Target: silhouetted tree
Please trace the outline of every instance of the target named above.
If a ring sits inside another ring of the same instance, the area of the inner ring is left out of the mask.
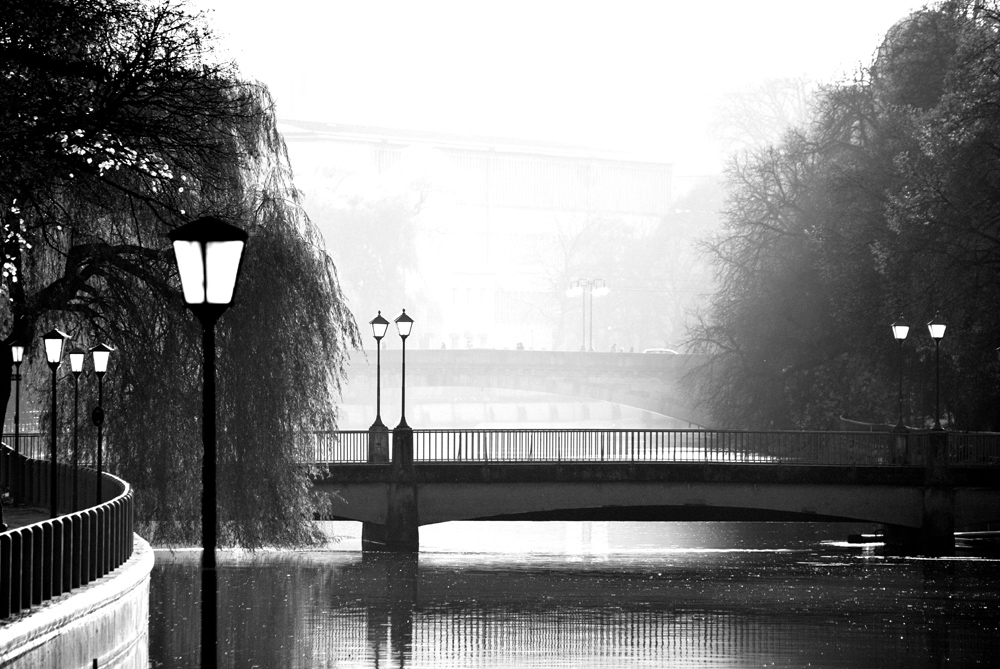
[[[890,30],[872,65],[853,81],[823,88],[817,95],[809,125],[789,133],[774,146],[735,160],[728,171],[729,191],[725,230],[709,247],[716,260],[720,289],[694,336],[711,356],[715,380],[708,393],[717,420],[727,425],[747,427],[830,427],[840,414],[878,422],[895,422],[897,351],[887,326],[903,312],[915,326],[907,343],[910,403],[916,422],[933,412],[933,344],[922,325],[939,311],[950,327],[942,347],[946,410],[956,428],[996,427],[998,390],[995,354],[1000,317],[988,308],[998,296],[997,256],[1000,251],[1000,195],[998,173],[1000,18],[995,3],[948,1],[911,14]]]
[[[183,305],[167,231],[207,212],[242,225],[251,234],[236,303],[219,325],[219,382],[220,514],[224,538],[248,546],[300,543],[313,538],[307,468],[298,464],[297,434],[333,424],[345,349],[357,345],[357,330],[343,300],[335,270],[314,228],[299,207],[283,142],[276,130],[271,100],[264,86],[242,80],[235,65],[214,59],[212,36],[202,16],[187,12],[181,2],[126,0],[0,1],[0,207],[3,260],[0,323],[9,333],[0,349],[0,364],[10,364],[10,341],[35,341],[39,332],[54,325],[70,332],[77,344],[109,343],[116,348],[106,382],[108,463],[137,489],[140,521],[155,540],[171,542],[196,540],[200,515],[200,330]],[[0,400],[8,401],[9,389],[0,386]]]

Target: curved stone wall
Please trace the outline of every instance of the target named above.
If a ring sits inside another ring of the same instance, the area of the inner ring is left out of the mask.
[[[0,623],[0,666],[4,669],[92,669],[95,665],[101,669],[148,669],[149,601],[150,576],[154,561],[153,552],[148,543],[135,535],[134,551],[130,559],[112,572],[88,585]]]

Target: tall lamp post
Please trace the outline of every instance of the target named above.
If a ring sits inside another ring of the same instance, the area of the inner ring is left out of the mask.
[[[905,425],[903,419],[903,343],[907,336],[910,326],[901,315],[900,318],[891,325],[892,332],[899,346],[899,376],[898,399],[898,421],[896,425],[896,430],[905,430]]]
[[[401,314],[394,321],[402,341],[402,360],[401,407],[401,419],[397,429],[402,428],[408,428],[405,418],[405,342],[411,331],[413,323],[413,319],[406,314],[405,309],[403,309]]]
[[[377,316],[370,321],[374,338],[376,339],[377,349],[377,382],[376,405],[376,417],[372,427],[379,428],[384,427],[380,414],[380,358],[381,340],[386,334],[389,323],[385,318],[381,316],[380,310]]]
[[[54,329],[43,336],[47,361],[52,373],[51,429],[50,474],[50,495],[51,517],[54,518],[58,516],[58,477],[57,466],[58,462],[57,443],[57,370],[60,365],[64,341],[70,337],[66,333]]]
[[[221,316],[232,303],[237,279],[248,234],[243,230],[215,217],[203,217],[177,228],[170,233],[186,304],[200,321],[203,332],[203,491],[202,514],[202,612],[201,658],[203,667],[215,667],[217,662],[217,579],[215,555],[217,510],[216,503],[215,326]]]
[[[936,390],[936,402],[935,423],[932,429],[938,431],[943,430],[940,420],[940,350],[939,345],[944,336],[946,328],[946,324],[941,320],[938,313],[927,325],[930,335],[935,342]]]
[[[593,343],[593,298],[606,295],[610,292],[604,279],[579,279],[572,282],[566,292],[568,297],[582,296],[582,345],[581,350],[587,351],[587,324],[586,313],[587,295],[590,294],[590,345],[589,350],[594,350]]]
[[[72,507],[74,511],[79,510],[78,483],[79,453],[78,430],[79,398],[79,377],[83,370],[85,352],[75,346],[69,353],[70,365],[74,380],[74,407],[73,430],[73,503]]]
[[[20,341],[16,341],[9,346],[11,346],[12,361],[15,367],[14,379],[15,383],[14,445],[15,454],[20,454],[20,382],[21,380],[20,369],[23,359],[25,346]],[[15,479],[13,495],[16,500],[21,499],[23,479],[23,469],[19,464],[17,468],[19,470]]]
[[[102,444],[105,413],[103,407],[103,379],[107,369],[112,348],[102,343],[90,349],[93,360],[94,371],[98,378],[98,403],[92,413],[92,422],[97,429],[97,446],[96,459],[97,475],[96,498],[97,506],[103,502],[103,453]]]

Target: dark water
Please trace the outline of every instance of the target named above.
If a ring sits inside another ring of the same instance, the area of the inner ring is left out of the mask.
[[[334,531],[354,535],[327,551],[223,554],[220,559],[220,644],[223,667],[297,668],[458,667],[935,667],[996,666],[1000,661],[1000,563],[979,547],[963,547],[956,559],[885,558],[879,546],[846,543],[846,534],[871,528],[830,524],[646,523],[481,523],[448,523],[421,529],[420,557],[363,556],[356,550],[358,526],[346,523]],[[199,667],[199,560],[197,552],[157,553],[151,592],[150,653],[152,667]]]

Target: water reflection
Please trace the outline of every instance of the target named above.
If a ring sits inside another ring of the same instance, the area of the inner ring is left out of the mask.
[[[646,543],[668,524],[601,524],[587,529],[563,523],[528,524],[463,523],[427,540],[436,549],[417,556],[362,555],[351,550],[224,556],[220,572],[220,645],[226,654],[222,667],[602,667],[885,666],[930,667],[990,663],[1000,649],[1000,588],[994,573],[998,563],[981,559],[913,560],[879,557],[874,551],[840,542],[844,532],[824,526],[786,526],[770,524],[713,527],[708,524],[675,524],[671,531],[695,545],[705,533],[726,538],[712,546],[678,545],[652,550]],[[159,554],[152,587],[150,649],[153,666],[198,666],[198,559],[193,553]],[[469,532],[494,532],[507,542],[501,550],[470,552]],[[560,551],[524,535],[534,532],[565,538],[589,532],[590,542],[563,541]]]

